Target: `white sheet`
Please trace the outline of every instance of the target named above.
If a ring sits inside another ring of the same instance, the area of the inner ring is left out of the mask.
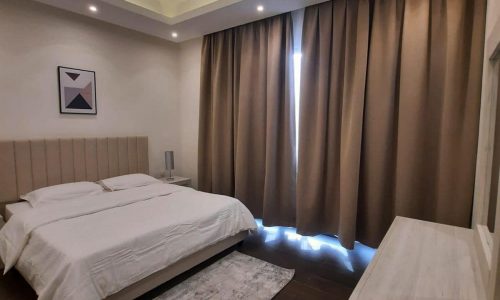
[[[240,202],[233,198],[199,192],[189,188],[166,184],[154,185],[100,195],[89,199],[72,200],[27,211],[13,216],[0,232],[0,254],[8,269],[15,263],[17,268],[30,283],[41,299],[93,299],[104,298],[142,279],[203,248],[244,230],[256,229],[255,221],[249,212]]]
[[[5,210],[5,220],[7,221],[15,214],[21,213],[28,210],[32,208],[32,206],[26,201],[23,201],[19,202],[6,205]]]

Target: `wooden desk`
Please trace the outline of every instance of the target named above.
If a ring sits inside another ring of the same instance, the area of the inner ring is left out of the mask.
[[[473,230],[401,217],[397,217],[394,221],[371,262],[358,283],[350,298],[351,300],[366,299],[383,300],[396,299],[438,299],[463,300],[485,299],[485,289],[481,277],[473,240]]]

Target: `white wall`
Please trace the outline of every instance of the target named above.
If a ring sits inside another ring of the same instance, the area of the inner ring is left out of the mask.
[[[163,150],[171,149],[177,152],[186,151],[176,166],[190,176],[194,176],[196,151],[194,136],[197,136],[197,105],[196,100],[199,81],[199,68],[193,53],[196,42],[186,44],[187,52],[179,57],[179,45],[174,44],[78,15],[26,0],[1,0],[0,5],[0,140],[15,139],[63,137],[124,136],[149,135],[151,173],[158,176],[164,168]],[[59,114],[57,71],[58,65],[96,71],[97,105],[98,112],[96,116],[64,115]],[[183,78],[181,88],[189,90],[180,93],[183,98],[179,107],[179,78]],[[179,73],[180,66],[188,68]],[[185,142],[181,142],[181,137],[188,137]],[[191,75],[195,80],[190,83]]]
[[[487,14],[485,28],[485,42],[483,70],[479,135],[477,155],[475,184],[474,193],[474,206],[472,220],[472,227],[475,228],[479,225],[487,225],[489,208],[489,196],[491,180],[491,166],[492,162],[495,133],[491,128],[495,128],[495,124],[497,99],[498,69],[500,65],[499,60],[491,61],[492,50],[497,46],[497,41],[500,36],[499,28],[494,27],[500,25],[500,0],[487,0]]]
[[[180,49],[179,98],[180,136],[180,155],[178,161],[180,161],[180,169],[176,171],[185,176],[188,176],[193,179],[193,186],[197,187],[198,137],[199,109],[200,85],[201,50],[202,38],[192,40],[182,43]]]
[[[489,230],[487,226],[489,207],[492,160],[495,135],[494,129],[496,120],[497,95],[497,90],[500,63],[497,55],[496,60],[491,60],[494,51],[500,43],[500,0],[487,0],[487,13],[485,35],[485,46],[483,70],[481,104],[479,135],[476,168],[476,176],[474,196],[474,206],[472,220],[472,226],[475,235],[474,240],[477,251],[479,266],[478,270],[487,289],[488,299],[500,299],[500,253],[500,202],[496,203],[495,228],[493,235]]]

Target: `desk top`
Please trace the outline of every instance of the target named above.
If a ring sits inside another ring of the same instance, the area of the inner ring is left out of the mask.
[[[473,239],[473,230],[464,228],[400,217],[396,217],[388,232],[384,238],[375,256],[365,271],[352,294],[349,300],[368,299],[448,299],[453,300],[464,299],[485,299],[485,289],[482,282]]]

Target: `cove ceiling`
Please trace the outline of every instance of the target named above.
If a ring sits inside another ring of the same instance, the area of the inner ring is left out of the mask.
[[[222,30],[279,14],[299,9],[326,1],[324,0],[36,0],[36,1],[93,18],[174,42],[180,42]],[[98,9],[97,13],[92,12],[87,8],[91,5],[95,5]],[[260,12],[256,9],[258,5],[264,5],[264,11]],[[172,38],[172,32],[178,32],[178,38]]]

